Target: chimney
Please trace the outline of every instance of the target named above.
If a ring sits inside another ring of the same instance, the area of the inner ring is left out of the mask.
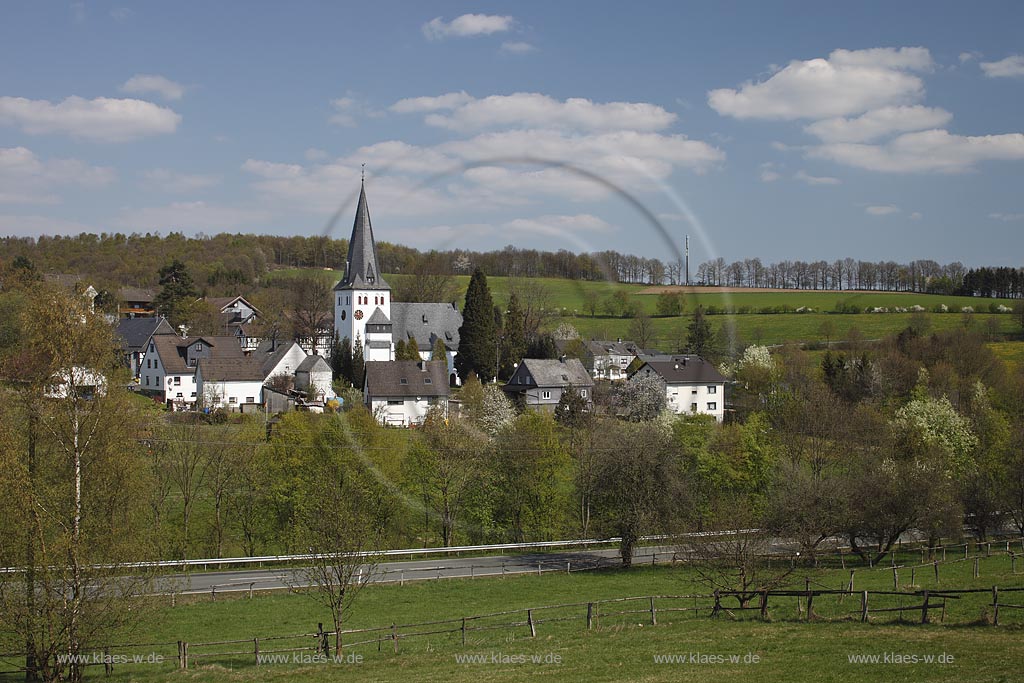
[[[427,371],[427,361],[420,360],[419,365],[422,373]]]
[[[566,363],[567,356],[564,354],[562,354],[559,359],[562,364]]]

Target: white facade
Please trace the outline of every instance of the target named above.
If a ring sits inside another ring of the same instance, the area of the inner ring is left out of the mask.
[[[666,384],[667,408],[677,414],[705,414],[712,415],[718,422],[722,422],[724,418],[724,396],[725,384]]]
[[[140,382],[139,387],[142,391],[162,394],[161,399],[166,402],[173,402],[176,406],[192,408],[196,402],[198,391],[193,368],[183,373],[167,373],[152,339],[140,364]]]
[[[367,343],[366,322],[378,307],[390,319],[390,310],[391,294],[390,290],[336,290],[334,294],[335,300],[335,328],[339,340],[347,338],[351,341],[354,349],[357,339],[363,344],[364,360],[369,360],[366,347]],[[376,358],[373,360],[392,360],[393,354],[386,358]],[[385,339],[391,344],[390,333]]]
[[[204,407],[213,409],[222,408],[230,410],[241,410],[242,405],[261,405],[263,401],[263,382],[254,380],[242,381],[208,381],[201,379],[201,369],[197,374],[202,393]]]
[[[446,417],[448,399],[440,397],[418,398],[398,398],[390,399],[383,397],[376,397],[366,404],[379,423],[390,426],[408,426],[422,423],[430,409],[436,406],[440,406]]]

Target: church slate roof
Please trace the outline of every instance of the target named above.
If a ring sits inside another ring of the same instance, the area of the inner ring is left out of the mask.
[[[419,303],[391,302],[391,316],[393,339],[397,341],[414,339],[419,350],[426,351],[432,348],[435,340],[440,338],[451,352],[459,349],[459,329],[463,322],[463,316],[454,304],[442,303]]]
[[[377,307],[371,316],[366,320],[366,325],[388,325],[392,323],[380,307]]]
[[[370,290],[391,290],[389,286],[380,273],[376,249],[366,197],[365,186],[362,184],[349,245],[345,274],[341,281],[335,286],[335,290],[355,289]]]

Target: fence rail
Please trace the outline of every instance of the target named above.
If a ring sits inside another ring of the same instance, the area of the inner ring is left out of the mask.
[[[386,644],[398,654],[401,641],[439,635],[457,635],[464,648],[473,634],[496,630],[524,630],[524,636],[537,637],[539,627],[562,622],[584,622],[587,630],[599,628],[601,620],[642,617],[651,626],[658,625],[659,614],[692,613],[697,617],[718,618],[739,611],[758,612],[760,619],[768,620],[772,609],[785,609],[795,601],[799,620],[819,621],[814,609],[814,599],[837,597],[840,605],[845,597],[859,597],[858,609],[839,611],[834,618],[871,622],[871,616],[896,614],[902,623],[905,613],[915,614],[913,622],[930,623],[933,612],[940,611],[939,622],[945,619],[946,601],[959,599],[970,594],[991,593],[992,625],[999,626],[999,611],[1007,609],[1024,609],[1024,605],[1008,603],[1001,599],[1003,595],[1024,593],[1024,587],[992,588],[951,588],[939,590],[891,591],[886,590],[796,589],[737,591],[720,590],[709,593],[643,595],[545,605],[413,623],[381,625],[341,630],[340,636],[341,650],[333,647],[331,642],[338,634],[318,624],[317,632],[192,643],[183,640],[171,643],[142,643],[111,645],[99,649],[108,657],[107,661],[84,662],[81,666],[103,666],[108,676],[115,667],[141,662],[113,658],[117,651],[142,647],[161,648],[168,652],[163,661],[179,669],[186,669],[197,660],[247,660],[257,665],[279,662],[268,655],[310,653],[326,659],[344,657],[343,650],[376,644],[381,651]],[[0,653],[0,661],[25,657],[24,653]],[[736,606],[726,606],[723,601],[736,600]],[[1,673],[12,673],[25,668],[15,668]]]

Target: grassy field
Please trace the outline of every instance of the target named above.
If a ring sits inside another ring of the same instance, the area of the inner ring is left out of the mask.
[[[856,598],[819,597],[815,602],[816,623],[801,622],[794,598],[780,598],[770,606],[770,622],[762,622],[754,612],[731,612],[712,620],[703,612],[660,612],[657,627],[649,624],[649,614],[609,615],[615,609],[647,609],[646,602],[627,607],[602,606],[595,630],[586,631],[584,617],[587,601],[629,596],[708,593],[688,568],[646,568],[496,579],[458,580],[369,587],[360,595],[349,626],[353,628],[446,619],[553,604],[578,603],[573,607],[546,615],[574,619],[537,625],[537,638],[530,638],[526,625],[471,633],[464,648],[457,633],[402,639],[395,655],[391,643],[357,646],[344,652],[361,655],[362,662],[345,664],[252,664],[252,655],[193,660],[188,675],[174,670],[177,639],[194,643],[260,637],[262,652],[276,646],[268,637],[315,632],[317,621],[329,622],[326,612],[308,596],[282,593],[212,602],[207,598],[169,608],[166,601],[127,637],[134,643],[169,643],[161,647],[139,647],[134,652],[160,651],[172,660],[172,664],[119,667],[112,678],[123,680],[273,681],[386,680],[510,681],[533,675],[563,680],[673,680],[728,679],[753,674],[760,680],[1016,680],[1024,628],[1024,610],[1002,610],[1000,627],[989,626],[989,593],[971,594],[949,602],[944,624],[918,625],[919,611],[908,613],[906,623],[899,624],[895,613],[879,614],[868,624],[858,623]],[[980,559],[980,578],[974,579],[971,561],[941,564],[941,584],[936,584],[931,569],[917,571],[917,588],[1004,588],[1024,585],[1024,573],[1011,574],[1009,559],[1002,554]],[[952,664],[850,664],[848,655],[893,653],[954,657]],[[797,569],[790,577],[793,586],[839,587],[849,580],[848,569]],[[758,656],[758,663],[658,663],[654,655],[692,654]],[[892,590],[892,570],[861,567],[855,574],[856,590]],[[455,656],[466,654],[539,656],[542,663],[462,663]],[[919,604],[919,598],[879,598],[874,606]],[[251,642],[189,651],[193,652],[252,650]],[[910,590],[910,570],[900,571],[901,589]],[[900,562],[919,562],[920,553],[905,554]],[[493,623],[524,619],[522,614],[502,617]],[[102,677],[101,667],[91,669],[92,678]],[[662,600],[661,607],[681,604]]]
[[[952,312],[927,314],[933,330],[951,329],[965,324],[965,317],[959,312],[962,306],[973,306],[976,313],[970,316],[970,325],[996,336],[1018,335],[1022,330],[1015,315],[988,313],[991,305],[1012,305],[1009,301],[910,293],[785,291],[719,292],[703,291],[686,295],[686,307],[683,317],[653,317],[655,346],[673,349],[679,339],[685,337],[685,327],[697,305],[738,311],[734,314],[709,316],[714,327],[728,320],[734,322],[744,343],[781,344],[789,342],[822,342],[826,339],[821,327],[826,323],[834,328],[831,339],[846,339],[851,328],[858,329],[863,339],[877,339],[904,329],[911,320],[911,313],[884,313],[830,314],[841,302],[863,309],[870,307],[890,308],[920,306],[931,311],[944,304]],[[573,325],[584,338],[630,338],[631,319],[607,315],[602,303],[598,305],[597,315],[592,317],[586,306],[588,295],[596,295],[600,303],[619,292],[625,292],[633,304],[653,316],[657,313],[657,298],[646,285],[576,281],[552,278],[535,278],[527,282],[544,288],[550,307],[559,311],[548,323],[552,329],[563,321]],[[499,305],[507,301],[512,279],[492,276],[489,280],[495,302]],[[324,272],[336,280],[343,274],[339,271],[301,271],[293,269],[274,271],[270,278],[291,277],[300,272]],[[814,308],[814,313],[759,313],[763,308]],[[456,276],[460,304],[468,284],[468,276]],[[1010,359],[1024,352],[1012,346],[996,351]],[[406,275],[386,275],[394,287]]]

